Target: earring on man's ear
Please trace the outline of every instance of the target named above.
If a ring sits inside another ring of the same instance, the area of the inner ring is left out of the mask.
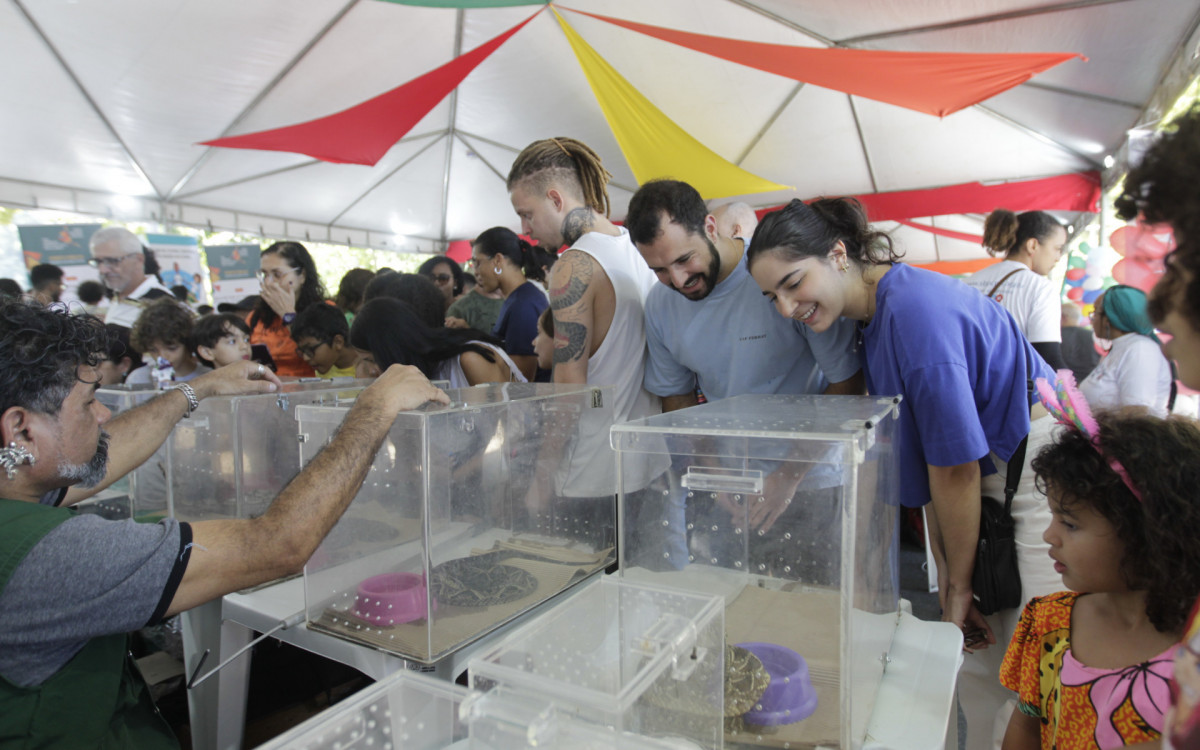
[[[849,268],[849,264],[848,259],[844,259],[840,267],[840,271],[843,273],[847,272]]]
[[[502,273],[502,269],[498,267],[494,267],[493,270],[494,270],[494,274],[499,275]]]
[[[16,475],[18,466],[22,464],[34,465],[37,459],[23,446],[19,446],[15,442],[10,442],[8,447],[0,448],[0,464],[4,469],[9,480],[13,479]]]

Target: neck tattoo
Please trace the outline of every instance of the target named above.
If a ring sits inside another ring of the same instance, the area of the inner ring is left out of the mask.
[[[594,217],[591,209],[584,207],[580,207],[570,210],[562,221],[561,230],[564,242],[569,246],[575,244],[582,235],[592,230],[594,225]]]

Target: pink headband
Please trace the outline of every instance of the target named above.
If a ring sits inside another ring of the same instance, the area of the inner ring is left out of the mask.
[[[1113,457],[1106,455],[1099,441],[1099,426],[1092,414],[1085,398],[1077,388],[1073,374],[1069,369],[1057,370],[1056,386],[1052,387],[1046,378],[1037,378],[1036,384],[1040,401],[1060,424],[1077,429],[1089,440],[1097,452],[1120,478],[1129,490],[1140,502],[1144,502],[1141,493],[1134,485],[1127,471],[1120,462]]]

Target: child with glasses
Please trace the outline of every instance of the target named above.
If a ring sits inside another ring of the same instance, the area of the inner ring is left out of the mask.
[[[360,357],[359,352],[348,343],[350,329],[343,311],[330,304],[320,304],[311,306],[296,316],[289,329],[299,354],[322,378],[353,377]]]

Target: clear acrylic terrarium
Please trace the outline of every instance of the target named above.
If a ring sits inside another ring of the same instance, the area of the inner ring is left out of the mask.
[[[751,710],[729,725],[725,746],[861,747],[898,617],[897,527],[898,499],[896,456],[898,398],[827,396],[744,395],[614,426],[611,437],[620,465],[644,462],[648,453],[669,459],[668,490],[647,497],[624,492],[619,507],[621,576],[724,597],[726,638],[730,644],[747,644],[764,663],[772,677],[770,692]],[[787,680],[788,690],[780,693],[781,677]]]
[[[615,472],[610,470],[599,485],[590,483],[575,470],[590,461],[581,453],[579,435],[606,434],[613,421],[609,390],[585,386],[507,383],[449,391],[451,406],[431,405],[398,415],[354,501],[305,567],[304,580],[308,626],[429,664],[501,625],[615,561]],[[305,462],[326,445],[346,416],[349,406],[311,406],[297,409]],[[610,447],[594,459],[614,464]]]
[[[526,696],[553,704],[559,712],[615,732],[676,742],[678,747],[721,748],[724,660],[722,603],[718,597],[691,593],[604,576],[525,625],[471,660],[468,668],[473,689]]]
[[[400,671],[363,690],[262,746],[262,750],[367,750],[600,750],[679,750],[673,746],[578,721],[538,699],[497,690],[486,695],[415,672]]]
[[[150,520],[167,514],[169,499],[169,487],[166,480],[167,464],[167,448],[165,444],[140,466],[82,505],[80,512],[94,513],[110,519],[117,519],[135,516]],[[150,400],[164,392],[150,386],[113,385],[97,389],[96,398],[116,416]]]
[[[303,405],[344,403],[354,398],[371,380],[340,379],[285,383],[276,393],[205,398],[190,417],[179,421],[167,442],[170,515],[182,521],[197,521],[218,518],[248,518],[260,515],[301,468],[301,448],[295,412]]]

